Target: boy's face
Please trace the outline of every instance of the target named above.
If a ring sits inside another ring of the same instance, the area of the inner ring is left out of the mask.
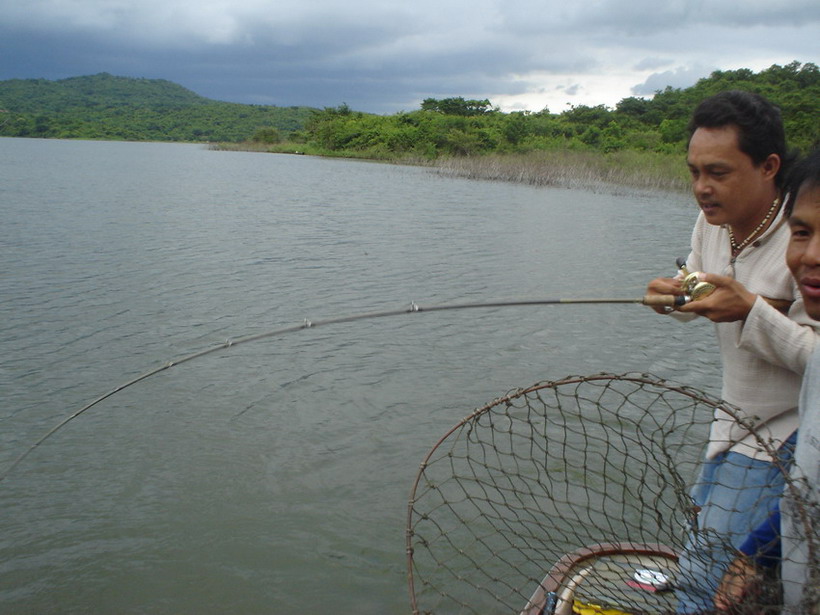
[[[791,236],[786,255],[787,264],[799,285],[807,312],[812,318],[820,320],[820,186],[805,183],[799,190],[789,222]]]

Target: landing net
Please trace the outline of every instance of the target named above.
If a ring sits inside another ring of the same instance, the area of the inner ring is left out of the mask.
[[[410,494],[407,531],[408,577],[413,613],[542,613],[546,602],[571,584],[578,585],[572,613],[674,613],[675,592],[651,586],[653,579],[634,579],[637,570],[661,571],[672,585],[677,561],[697,512],[688,493],[698,473],[716,408],[753,432],[752,426],[730,406],[699,391],[641,374],[602,374],[541,383],[509,393],[472,413],[447,432],[424,458]],[[817,511],[798,501],[806,524]],[[759,447],[774,454],[771,444],[757,437]],[[604,569],[594,569],[593,560],[605,562]],[[585,562],[585,571],[578,575],[578,562]],[[778,467],[787,476],[788,467]]]

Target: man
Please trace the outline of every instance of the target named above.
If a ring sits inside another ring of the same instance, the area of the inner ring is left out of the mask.
[[[802,374],[815,344],[817,324],[806,315],[797,286],[783,262],[790,235],[781,210],[780,190],[788,160],[780,111],[765,99],[752,93],[731,91],[704,100],[693,113],[687,159],[695,197],[701,210],[692,235],[692,245],[686,268],[708,273],[704,280],[717,286],[712,294],[682,306],[672,313],[685,320],[701,315],[714,321],[723,367],[722,398],[741,409],[758,434],[778,447],[781,458],[773,461],[757,444],[755,436],[720,410],[716,411],[701,473],[691,495],[699,514],[685,550],[681,555],[678,591],[679,613],[695,613],[712,610],[714,593],[733,552],[752,529],[766,519],[783,489],[784,479],[780,464],[789,462],[798,422],[797,404]],[[683,295],[679,278],[659,278],[650,282],[647,293]]]
[[[820,547],[820,499],[817,494],[820,483],[820,348],[813,354],[804,377],[800,401],[800,428],[790,486],[783,495],[782,522],[779,513],[766,521],[741,545],[740,550],[745,556],[735,560],[723,580],[715,600],[715,606],[720,611],[730,610],[752,589],[758,566],[773,566],[780,562],[785,614],[816,613],[820,605],[820,563],[817,551]],[[813,319],[820,320],[820,148],[796,167],[790,183],[796,196],[791,211],[787,210],[791,235],[786,255],[786,262],[800,288],[806,311]]]

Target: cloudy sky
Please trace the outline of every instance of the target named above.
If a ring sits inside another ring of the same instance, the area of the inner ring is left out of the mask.
[[[816,0],[21,0],[0,0],[0,80],[15,78],[55,79],[106,72],[116,75],[168,79],[210,98],[234,102],[281,105],[336,106],[345,102],[355,110],[386,114],[416,109],[424,98],[458,96],[488,100],[505,111],[545,109],[557,113],[577,104],[613,106],[625,96],[648,96],[665,86],[686,87],[717,69],[761,68],[793,61],[820,63],[820,2]]]

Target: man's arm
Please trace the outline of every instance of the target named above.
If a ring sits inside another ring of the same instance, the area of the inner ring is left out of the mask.
[[[820,322],[808,317],[801,297],[794,302],[787,316],[761,299],[756,301],[744,324],[738,344],[740,348],[754,352],[769,362],[786,368],[796,373],[802,374],[814,349],[819,345],[817,341],[820,334]]]
[[[717,322],[744,321],[737,347],[753,352],[770,363],[802,375],[820,334],[820,322],[812,319],[806,314],[801,297],[795,300],[786,314],[762,297],[751,292],[741,283],[729,277],[712,274],[701,274],[701,279],[714,285],[716,289],[711,295],[680,307],[680,313],[698,314]]]

